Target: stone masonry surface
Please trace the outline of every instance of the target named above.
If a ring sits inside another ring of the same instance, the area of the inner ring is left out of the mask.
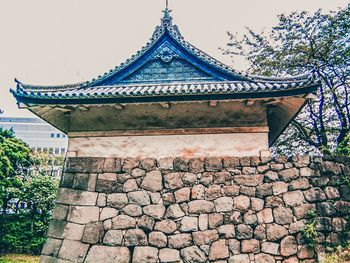
[[[48,233],[48,239],[42,251],[41,262],[171,262],[286,263],[301,262],[305,260],[313,260],[325,250],[325,244],[336,245],[347,239],[346,234],[350,204],[350,189],[346,184],[342,184],[342,178],[350,176],[349,160],[335,160],[304,156],[288,158],[279,157],[272,160],[255,157],[245,158],[217,158],[195,159],[172,158],[160,159],[74,158],[68,158]],[[315,227],[318,232],[315,248],[308,246],[302,230],[308,223],[310,213],[313,209],[317,214]]]

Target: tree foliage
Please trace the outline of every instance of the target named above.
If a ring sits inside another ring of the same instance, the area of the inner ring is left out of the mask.
[[[12,130],[4,130],[0,128],[0,204],[2,208],[2,212],[5,213],[8,205],[8,201],[18,195],[21,189],[23,183],[23,179],[26,172],[30,165],[30,149],[23,141],[16,138]]]
[[[54,167],[63,165],[63,158],[45,154],[39,154],[32,152],[26,144],[17,138],[12,130],[4,130],[0,128],[0,202],[1,206],[0,217],[0,254],[6,252],[32,253],[38,254],[46,240],[46,233],[58,188],[58,179],[53,176]],[[26,204],[25,208],[20,208],[20,203]]]
[[[297,152],[320,153],[326,154],[342,152],[344,154],[348,154],[349,144],[350,116],[349,78],[350,74],[350,4],[343,9],[326,14],[319,10],[313,14],[305,12],[294,12],[288,15],[280,15],[278,24],[268,33],[257,33],[248,28],[248,32],[242,38],[236,34],[228,33],[229,41],[226,48],[222,49],[226,55],[230,55],[233,59],[237,56],[244,56],[248,61],[250,66],[246,73],[273,76],[297,75],[306,73],[319,80],[321,84],[315,100],[309,101],[304,109],[275,145],[274,149],[276,153],[292,154]]]

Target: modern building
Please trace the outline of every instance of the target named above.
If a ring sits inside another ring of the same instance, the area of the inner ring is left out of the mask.
[[[63,155],[67,152],[68,139],[66,135],[46,122],[38,118],[26,118],[4,117],[0,117],[0,127],[4,129],[12,129],[17,137],[21,139],[25,142],[34,150],[38,152],[42,152],[57,155]]]

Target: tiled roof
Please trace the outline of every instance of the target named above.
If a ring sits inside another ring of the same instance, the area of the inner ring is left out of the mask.
[[[167,13],[162,20],[162,24],[156,28],[150,42],[138,52],[124,63],[117,67],[90,81],[80,83],[57,86],[43,86],[24,84],[17,80],[17,90],[10,90],[20,102],[23,99],[59,100],[82,99],[111,98],[116,98],[121,99],[126,98],[151,97],[168,97],[194,95],[239,95],[247,96],[263,94],[286,91],[291,92],[296,92],[304,88],[314,86],[317,84],[310,76],[303,76],[280,78],[276,78],[257,76],[245,76],[218,61],[184,40],[179,31],[176,25],[173,25],[171,16]],[[183,48],[187,50],[187,54],[191,54],[200,61],[210,66],[213,71],[223,72],[223,76],[229,76],[223,80],[211,81],[212,80],[199,82],[195,80],[191,81],[164,81],[160,83],[155,80],[155,84],[133,83],[126,84],[121,81],[114,82],[108,81],[113,77],[117,76],[125,69],[137,61],[154,47],[159,40],[166,35],[168,34]]]
[[[187,83],[157,84],[145,85],[122,85],[80,88],[71,87],[63,88],[57,90],[47,89],[22,89],[20,88],[13,92],[17,97],[25,98],[49,100],[53,99],[58,100],[67,100],[68,104],[70,99],[92,99],[115,98],[123,99],[139,97],[146,97],[150,98],[161,97],[170,97],[196,95],[235,95],[248,96],[264,94],[283,92],[291,92],[298,93],[299,90],[316,86],[314,81],[306,79],[298,82],[267,82],[265,81],[255,82],[235,81],[237,82]]]

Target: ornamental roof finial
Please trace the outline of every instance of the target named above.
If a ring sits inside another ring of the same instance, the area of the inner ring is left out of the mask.
[[[172,24],[172,18],[170,14],[172,11],[173,10],[169,10],[169,2],[170,1],[166,0],[166,6],[165,10],[163,10],[164,15],[162,21],[162,25],[165,27],[171,26]]]

